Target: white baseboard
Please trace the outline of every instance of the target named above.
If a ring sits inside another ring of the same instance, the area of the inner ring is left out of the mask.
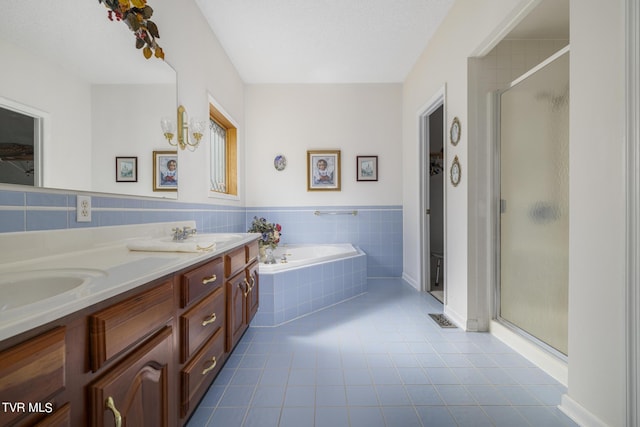
[[[575,422],[582,427],[608,427],[606,423],[599,419],[566,394],[562,396],[561,403],[558,407],[561,411]]]
[[[402,277],[403,280],[416,289],[416,290],[421,291],[420,284],[412,277],[403,272]]]
[[[490,332],[499,339],[522,355],[560,383],[567,386],[568,382],[568,367],[566,362],[551,354],[535,344],[494,320],[490,321]]]
[[[465,331],[469,331],[466,318],[458,313],[454,310],[449,307],[450,306],[444,305],[444,313],[452,322]]]

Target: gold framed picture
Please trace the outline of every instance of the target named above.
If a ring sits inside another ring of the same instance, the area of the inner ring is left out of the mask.
[[[341,175],[340,150],[307,150],[307,191],[341,191]]]

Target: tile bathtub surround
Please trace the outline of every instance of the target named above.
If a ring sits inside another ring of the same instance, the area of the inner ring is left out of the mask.
[[[565,388],[489,333],[466,333],[459,329],[440,329],[427,313],[442,312],[442,305],[429,295],[420,293],[398,278],[368,280],[368,293],[345,302],[274,328],[249,328],[188,423],[188,427],[309,426],[351,427],[464,426],[577,426],[557,408]]]
[[[328,307],[361,294],[367,290],[367,272],[366,268],[367,256],[363,253],[346,259],[334,260],[310,266],[306,266],[285,271],[260,275],[260,307],[251,325],[255,326],[274,326]]]
[[[56,192],[28,192],[0,190],[0,233],[97,227],[177,221],[195,221],[198,230],[205,233],[216,232],[245,232],[245,208],[204,204],[186,203],[169,200],[98,195],[92,195],[92,221],[87,223],[77,223],[76,218],[76,193]]]
[[[246,209],[247,230],[254,216],[265,217],[268,221],[281,224],[283,228],[282,242],[287,244],[312,243],[350,243],[362,249],[367,255],[367,269],[368,277],[400,277],[402,273],[402,206],[318,206],[314,207],[293,207],[263,208],[251,207]],[[357,215],[313,215],[316,210],[324,212],[335,211],[347,212],[358,211]]]

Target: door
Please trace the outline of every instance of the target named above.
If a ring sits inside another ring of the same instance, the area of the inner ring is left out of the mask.
[[[445,180],[444,163],[444,107],[442,103],[436,110],[429,114],[428,118],[429,172],[428,176],[429,200],[428,216],[429,228],[429,241],[430,291],[440,302],[444,302],[444,184]]]
[[[498,318],[567,356],[568,338],[568,253],[569,207],[569,54],[567,50],[541,65],[500,94],[500,123],[499,158],[500,192],[499,221],[500,243],[498,301]]]
[[[445,227],[444,202],[444,185],[445,181],[444,160],[444,105],[445,93],[443,88],[427,106],[419,117],[421,161],[421,208],[422,212],[420,241],[421,255],[421,271],[422,289],[430,293],[444,303],[444,231]]]
[[[114,367],[108,370],[106,374],[89,387],[91,419],[91,424],[96,427],[118,426],[167,427],[172,424],[173,412],[169,407],[169,393],[175,393],[169,389],[169,375],[176,375],[167,370],[172,358],[172,327],[167,326],[121,362]]]

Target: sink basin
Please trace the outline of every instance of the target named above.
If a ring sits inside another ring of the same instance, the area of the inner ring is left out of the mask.
[[[105,276],[106,272],[90,269],[47,269],[3,274],[0,278],[0,312],[47,300],[54,297],[79,291],[85,283],[97,276]]]

